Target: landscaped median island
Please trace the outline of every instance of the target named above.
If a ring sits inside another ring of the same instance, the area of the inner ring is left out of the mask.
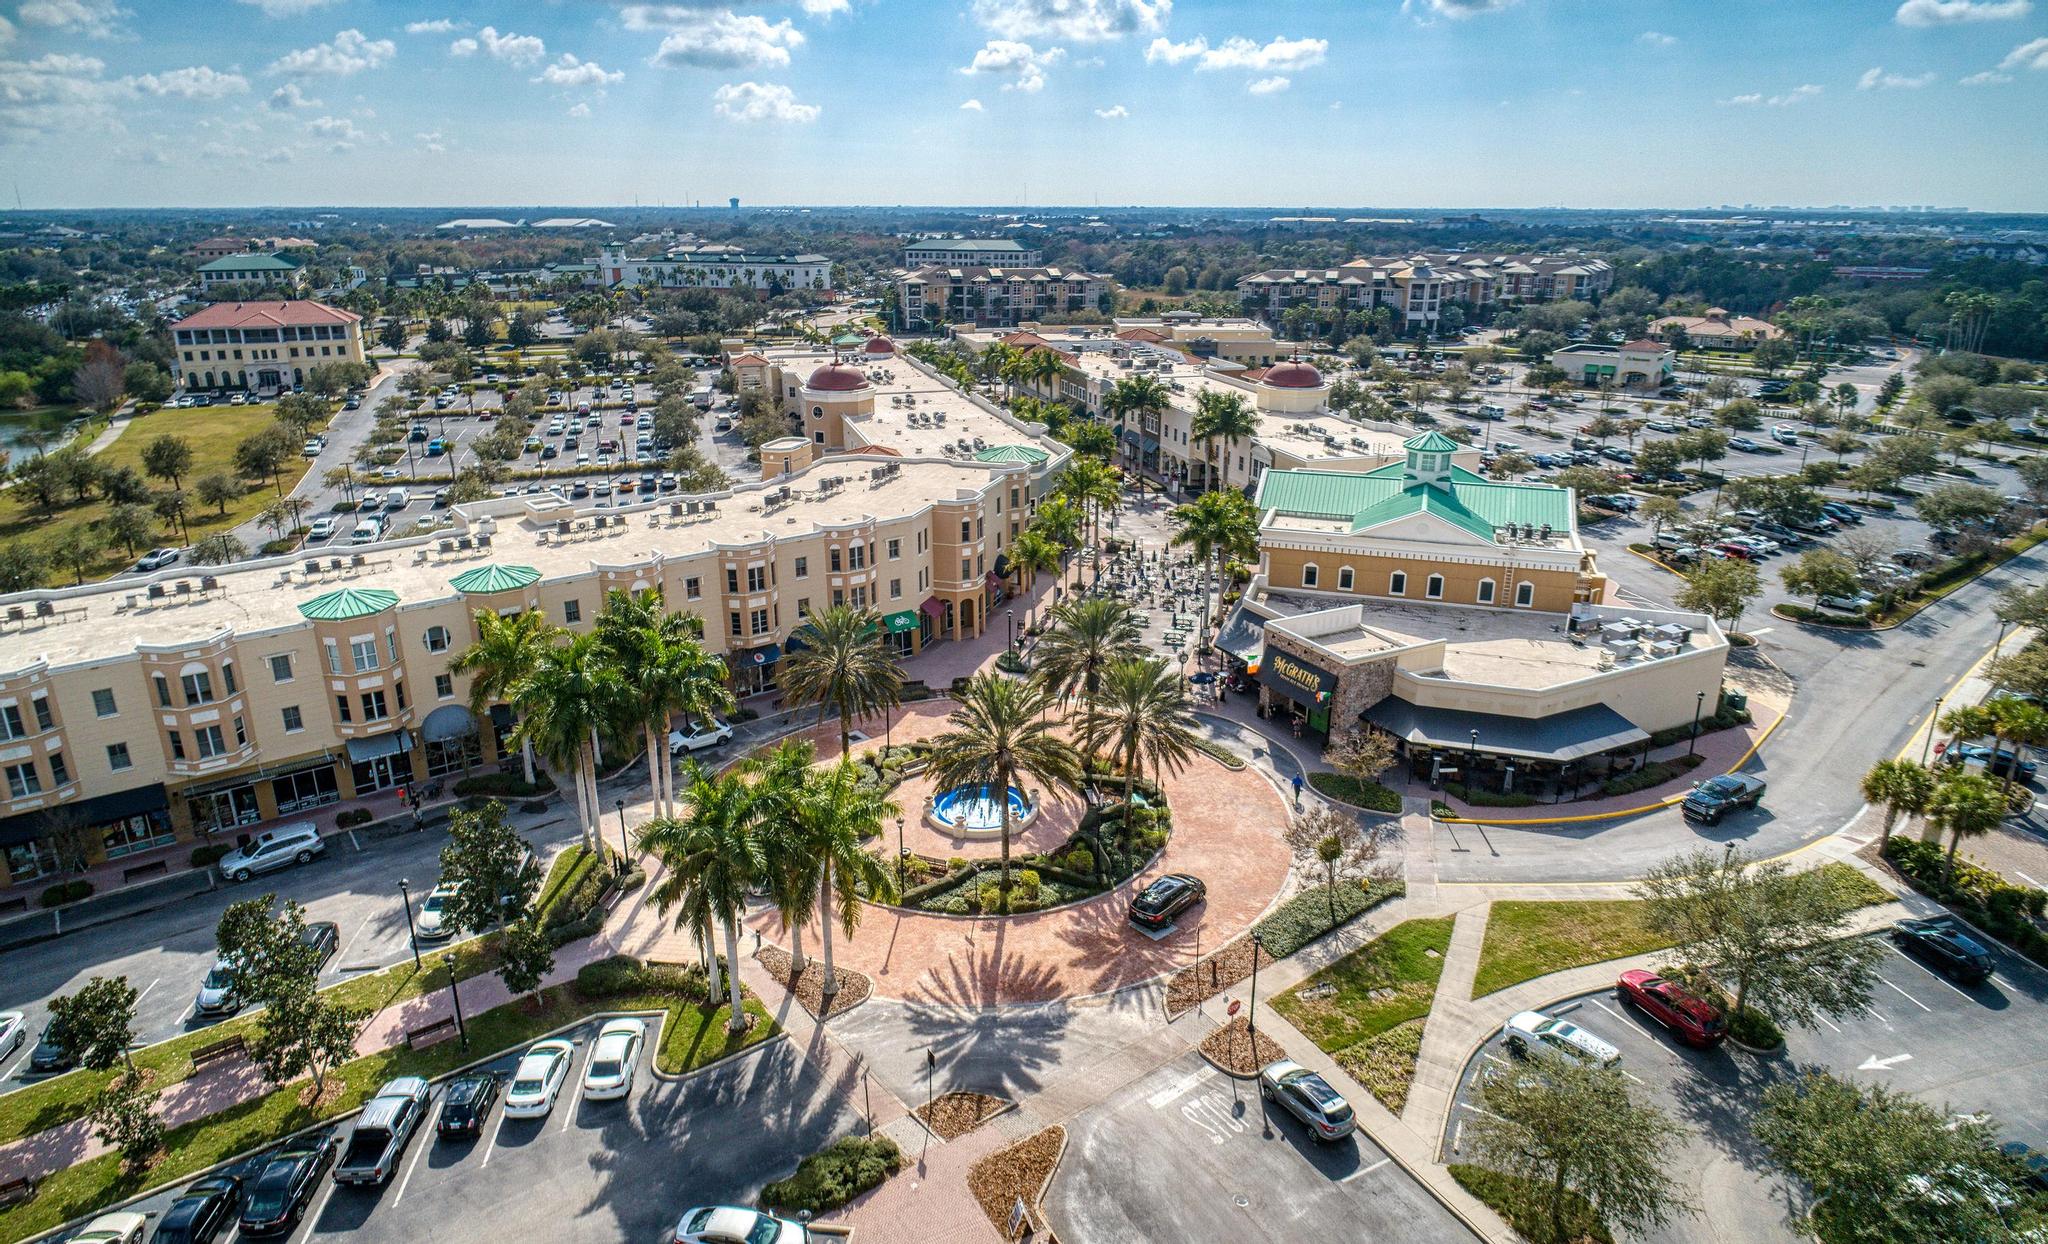
[[[1390,1110],[1398,1114],[1404,1106],[1421,1039],[1424,1018],[1430,1009],[1452,935],[1452,917],[1406,920],[1272,1000],[1273,1007],[1342,1066]]]
[[[1309,785],[1318,793],[1333,800],[1370,811],[1393,814],[1399,813],[1402,807],[1401,796],[1391,789],[1377,782],[1361,780],[1345,774],[1316,771],[1308,774]]]
[[[1056,1124],[1024,1140],[982,1158],[968,1171],[968,1185],[992,1226],[1005,1238],[1010,1238],[1009,1221],[1013,1206],[1021,1199],[1027,1207],[1034,1227],[1044,1226],[1038,1202],[1057,1167],[1068,1137],[1065,1128]]]
[[[855,1136],[849,1134],[823,1150],[803,1158],[793,1176],[767,1185],[761,1193],[761,1204],[784,1215],[816,1214],[839,1208],[885,1181],[900,1170],[904,1160],[898,1145],[886,1135]]]
[[[1568,1190],[1564,1195],[1564,1225],[1562,1233],[1553,1237],[1549,1206],[1545,1205],[1544,1192],[1532,1180],[1471,1164],[1453,1163],[1446,1168],[1459,1185],[1501,1216],[1525,1240],[1555,1239],[1580,1244],[1612,1244],[1612,1234],[1584,1198]]]
[[[964,1091],[950,1091],[940,1094],[928,1103],[919,1103],[911,1112],[933,1133],[943,1140],[953,1140],[967,1134],[1009,1108],[1011,1103],[1003,1098],[983,1093]]]
[[[794,995],[799,1003],[812,1017],[820,1019],[846,1012],[867,999],[872,994],[872,981],[865,974],[845,968],[836,968],[834,974],[836,990],[828,996],[824,991],[825,967],[823,960],[814,955],[807,955],[801,974],[792,973],[794,962],[790,953],[772,945],[764,945],[754,956],[769,975]]]
[[[664,1011],[660,1044],[655,1048],[653,1068],[667,1076],[688,1073],[777,1036],[779,1028],[757,999],[747,994],[743,1004],[749,1024],[736,1034],[728,1030],[729,1007],[724,1001],[706,1001],[705,977],[698,966],[645,965],[620,957],[584,966],[577,979],[468,1017],[469,1047],[448,1039],[417,1049],[400,1045],[353,1059],[331,1073],[341,1086],[311,1109],[304,1104],[303,1084],[293,1082],[167,1132],[160,1160],[144,1172],[125,1170],[119,1153],[106,1153],[45,1177],[31,1198],[0,1211],[0,1244],[12,1244],[155,1187],[164,1186],[289,1134],[358,1109],[385,1081],[409,1074],[433,1079],[601,1012]]]
[[[1263,965],[1287,957],[1319,937],[1339,927],[1381,903],[1405,893],[1405,884],[1398,880],[1345,879],[1332,886],[1314,886],[1297,893],[1254,927],[1265,947],[1259,959]],[[1171,1020],[1251,976],[1253,946],[1249,933],[1230,942],[1214,954],[1176,974],[1168,985],[1166,1004]]]

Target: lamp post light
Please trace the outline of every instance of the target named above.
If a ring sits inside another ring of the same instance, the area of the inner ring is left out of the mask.
[[[1006,610],[1009,628],[1009,646],[1013,651],[1017,645],[1017,633],[1014,607]]]
[[[1929,719],[1928,724],[1927,736],[1923,742],[1923,752],[1919,762],[1924,766],[1928,760],[1933,738],[1937,730],[1941,710],[1945,697],[1938,697],[1935,703],[1933,712]]]
[[[400,877],[398,882],[405,911],[408,928],[408,938],[417,971],[422,969],[409,896],[409,888],[406,878]]]
[[[899,814],[895,819],[898,833],[898,855],[899,891],[906,874],[908,853],[904,843],[905,818]]]
[[[1470,745],[1468,768],[1465,785],[1468,793],[1477,789],[1477,749],[1480,733],[1476,728],[1469,731]]]
[[[450,992],[461,1046],[466,1050],[469,1046],[465,1021],[459,997],[459,985],[454,972],[453,957],[444,959],[444,965],[447,971]]]
[[[1703,690],[1696,694],[1696,710],[1691,732],[1691,738],[1689,742],[1688,755],[1690,756],[1695,754],[1701,716],[1703,712],[1704,694]]]
[[[1254,1058],[1256,1058],[1256,991],[1259,960],[1263,947],[1263,939],[1261,934],[1255,931],[1252,936],[1253,956],[1250,997],[1248,1012],[1248,1034],[1252,1036]]]
[[[625,813],[625,802],[621,797],[614,802],[619,816],[621,835],[621,855],[616,870],[619,875],[623,875],[626,868],[626,860],[630,850]]]

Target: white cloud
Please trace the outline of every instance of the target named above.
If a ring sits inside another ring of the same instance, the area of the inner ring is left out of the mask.
[[[545,56],[545,44],[539,37],[513,34],[509,32],[501,33],[491,26],[483,26],[474,38],[467,37],[455,40],[450,45],[450,54],[459,57],[474,55],[481,50],[492,59],[516,65],[531,65]]]
[[[817,106],[797,103],[789,86],[748,82],[723,84],[714,92],[715,110],[718,115],[740,122],[770,121],[788,123],[807,123],[815,120],[822,110]]]
[[[1917,89],[1930,85],[1937,76],[1932,72],[1911,76],[1887,73],[1880,67],[1873,67],[1865,72],[1859,80],[1857,89],[1867,91],[1872,90]]]
[[[1419,8],[1429,14],[1457,20],[1488,13],[1498,12],[1513,6],[1518,0],[1404,0],[1403,10],[1412,12]]]
[[[1724,105],[1743,106],[1764,105],[1774,107],[1782,107],[1794,105],[1823,94],[1823,87],[1813,84],[1803,84],[1787,91],[1767,96],[1760,93],[1752,93],[1735,96],[1721,101]]]
[[[1201,55],[1209,49],[1206,38],[1198,36],[1192,40],[1176,43],[1163,37],[1155,38],[1146,50],[1144,58],[1147,63],[1162,62],[1173,66]]]
[[[1965,77],[1959,80],[1959,85],[1967,87],[1974,87],[2005,84],[2013,80],[2009,74],[1992,71],[1983,71]]]
[[[1740,106],[1749,106],[1763,103],[1763,96],[1759,93],[1749,93],[1731,97],[1722,101],[1723,105]],[[1503,100],[1500,105],[1505,107],[1507,101]]]
[[[2015,20],[2025,17],[2033,8],[2031,0],[1903,0],[1895,14],[1895,21],[1903,26],[1924,27],[1988,21]]]
[[[1253,81],[1246,86],[1249,93],[1256,95],[1267,95],[1283,92],[1291,86],[1291,79],[1283,75],[1275,75]]]
[[[1999,71],[2008,71],[2019,68],[2034,70],[2048,70],[2048,37],[2042,37],[2016,47],[1999,63]]]
[[[1242,70],[1255,72],[1296,71],[1321,64],[1328,52],[1327,40],[1312,38],[1291,39],[1277,37],[1263,45],[1242,37],[1231,37],[1215,47],[1203,50],[1197,65],[1197,70]]]
[[[352,28],[338,32],[331,42],[289,52],[268,67],[273,74],[349,76],[381,65],[395,56],[395,44],[390,40],[369,40],[360,30]]]
[[[1097,109],[1093,111],[1097,117],[1105,120],[1122,119],[1129,116],[1128,110],[1124,105],[1118,104],[1105,109]]]
[[[426,152],[433,153],[443,153],[446,149],[442,134],[438,130],[429,132],[419,132],[414,135],[415,139]]]
[[[1011,79],[1001,89],[1033,93],[1042,89],[1046,80],[1046,71],[1065,56],[1064,49],[1055,47],[1040,52],[1028,44],[1010,40],[989,40],[975,55],[971,63],[960,70],[961,74],[1006,76]]]
[[[246,93],[250,87],[247,79],[240,74],[219,72],[206,65],[171,70],[160,74],[144,74],[125,79],[126,85],[143,94],[162,97],[217,99],[228,95]]]
[[[112,0],[31,0],[21,5],[16,16],[23,25],[58,30],[74,30],[93,38],[111,38],[123,33],[120,27],[121,20],[133,15]]]
[[[571,88],[583,87],[602,88],[623,80],[623,71],[606,71],[596,62],[582,62],[572,53],[563,53],[554,64],[545,67],[535,81],[558,87]]]
[[[974,0],[972,11],[975,22],[1009,40],[1060,39],[1076,42],[1097,42],[1162,30],[1173,8],[1173,0]]]
[[[698,67],[721,68],[781,67],[790,64],[790,50],[805,43],[804,35],[786,19],[772,23],[757,15],[739,15],[729,11],[706,14],[682,12],[678,6],[662,6],[674,19],[663,24],[669,30],[649,63],[662,68]]]
[[[296,151],[288,146],[281,146],[271,150],[262,157],[264,162],[274,164],[287,164],[296,161]]]
[[[985,110],[982,104],[978,99],[972,98],[966,100],[959,106],[959,110],[977,112],[981,112]]]
[[[567,115],[576,118],[586,118],[593,114],[588,102],[580,102],[567,109]]]
[[[1679,43],[1679,39],[1674,36],[1656,31],[1646,31],[1638,37],[1637,42],[1645,46],[1662,49],[1672,47]]]
[[[273,111],[287,111],[297,108],[310,108],[323,106],[321,101],[307,97],[297,83],[286,83],[275,90],[270,97],[267,106]]]
[[[801,0],[801,6],[806,15],[829,18],[851,10],[851,0]]]
[[[16,35],[16,30],[13,24],[4,17],[0,17],[0,47],[5,47],[12,43]]]
[[[240,3],[260,8],[266,16],[276,18],[302,15],[313,10],[338,2],[338,0],[239,0]]]
[[[306,131],[337,142],[352,144],[361,141],[365,136],[350,119],[331,116],[324,116],[306,121],[301,127]]]
[[[466,28],[466,23],[459,23],[452,19],[441,18],[410,22],[405,27],[406,33],[415,35],[424,34],[443,34]]]
[[[0,132],[15,131],[41,138],[94,126],[118,130],[120,122],[110,103],[127,88],[101,79],[105,63],[96,57],[74,54],[50,53],[29,61],[0,61]]]

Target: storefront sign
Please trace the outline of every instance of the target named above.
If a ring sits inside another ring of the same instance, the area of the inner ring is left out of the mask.
[[[1294,700],[1313,705],[1325,705],[1337,690],[1337,679],[1333,674],[1273,646],[1269,643],[1259,661],[1257,676],[1261,682]]]

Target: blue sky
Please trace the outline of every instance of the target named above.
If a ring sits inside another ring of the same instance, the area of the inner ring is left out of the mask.
[[[27,207],[284,204],[641,203],[817,203],[1576,206],[1923,203],[2005,210],[2048,209],[2048,0],[1150,0],[687,0],[663,5],[560,0],[482,3],[370,0],[0,0],[0,162]]]

